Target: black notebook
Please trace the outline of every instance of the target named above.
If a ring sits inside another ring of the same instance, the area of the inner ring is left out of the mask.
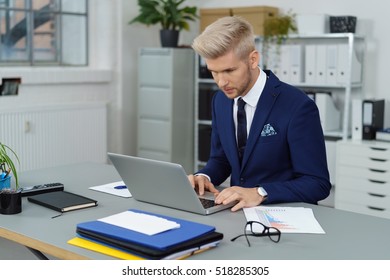
[[[97,201],[77,194],[65,191],[59,191],[55,192],[52,192],[39,194],[31,197],[28,197],[28,201],[55,210],[59,212],[65,212],[91,207],[97,206]]]

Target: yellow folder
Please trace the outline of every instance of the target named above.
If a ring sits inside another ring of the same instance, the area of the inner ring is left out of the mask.
[[[75,237],[68,241],[68,244],[74,245],[83,248],[87,249],[104,254],[120,259],[127,260],[145,260],[144,258],[125,252],[111,247],[105,246],[101,244],[78,237]]]
[[[129,253],[95,242],[79,237],[75,237],[66,242],[69,244],[94,251],[100,253],[108,255],[119,259],[128,260],[146,260],[148,259]],[[219,240],[202,246],[201,248],[184,250],[184,251],[172,254],[168,259],[178,259],[176,260],[184,259],[188,257],[205,251],[215,247],[219,244]]]

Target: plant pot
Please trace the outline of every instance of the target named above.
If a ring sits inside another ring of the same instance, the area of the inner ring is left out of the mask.
[[[20,190],[19,191],[7,190],[3,190],[1,191],[0,192],[0,213],[3,214],[16,214],[21,212],[22,210],[22,194]]]
[[[178,30],[162,29],[164,30],[160,30],[160,39],[162,47],[170,47],[175,48],[178,46],[179,32]]]
[[[2,179],[0,179],[0,193],[3,189],[4,190],[10,189],[11,185],[11,176],[7,176],[6,178]]]

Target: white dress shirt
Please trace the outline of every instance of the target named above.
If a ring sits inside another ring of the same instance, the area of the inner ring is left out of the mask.
[[[252,123],[259,99],[263,90],[264,89],[267,77],[265,72],[259,68],[260,73],[254,85],[246,95],[242,98],[246,103],[245,107],[247,126],[247,135],[249,136],[250,127]],[[237,114],[238,106],[237,102],[240,97],[234,98],[233,116],[236,134],[236,141],[237,139]]]

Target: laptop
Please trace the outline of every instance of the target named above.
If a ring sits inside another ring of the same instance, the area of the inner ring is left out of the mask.
[[[199,214],[206,215],[214,213],[232,207],[234,203],[226,205],[218,204],[214,204],[214,194],[210,192],[206,192],[201,196],[197,194],[190,183],[183,167],[179,164],[155,160],[112,153],[108,153],[109,158],[129,190],[135,200],[182,210]],[[220,187],[217,188],[221,191],[224,187]]]

